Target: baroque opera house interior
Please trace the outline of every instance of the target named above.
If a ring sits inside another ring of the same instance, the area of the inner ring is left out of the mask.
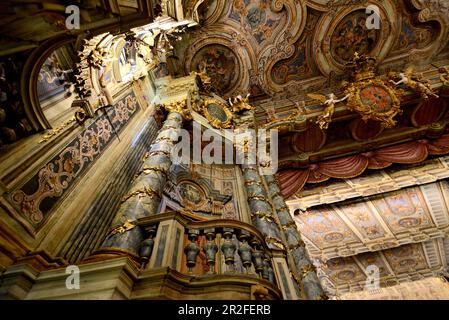
[[[16,0],[0,2],[0,300],[449,300],[449,0]]]

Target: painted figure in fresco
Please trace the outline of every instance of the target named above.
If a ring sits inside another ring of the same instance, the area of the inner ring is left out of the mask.
[[[185,184],[181,186],[180,191],[181,196],[185,199],[194,204],[199,204],[202,200],[202,196],[200,192],[193,186],[189,184]]]
[[[326,107],[322,115],[318,117],[317,123],[322,130],[327,130],[332,120],[332,118],[335,112],[335,105],[348,99],[352,95],[348,94],[343,99],[337,99],[337,96],[331,92],[327,97],[323,95],[317,94],[308,94],[309,97],[315,100],[322,102]]]
[[[426,84],[416,79],[416,78],[413,73],[413,68],[408,68],[405,72],[401,72],[396,76],[401,80],[397,81],[391,80],[389,81],[396,86],[403,84],[416,91],[419,92],[424,99],[429,99],[429,97],[433,97],[438,98],[440,97],[434,93],[431,89],[429,84]]]

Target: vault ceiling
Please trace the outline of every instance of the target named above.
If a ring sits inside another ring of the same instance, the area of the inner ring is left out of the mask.
[[[449,16],[449,0],[423,1],[412,0],[358,1],[310,0],[299,1],[241,0],[230,1],[220,0],[205,0],[202,5],[202,26],[190,31],[177,46],[174,59],[170,62],[174,74],[186,74],[191,71],[206,70],[224,96],[250,92],[254,98],[260,99],[277,96],[295,96],[329,87],[346,77],[344,65],[351,60],[355,51],[377,57],[383,70],[400,68],[409,63],[424,65],[447,53]],[[369,30],[364,26],[367,18],[366,7],[373,3],[380,8],[381,26],[379,30]]]

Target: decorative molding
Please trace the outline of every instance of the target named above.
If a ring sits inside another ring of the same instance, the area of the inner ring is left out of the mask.
[[[32,178],[10,193],[9,200],[17,211],[16,215],[19,221],[26,226],[28,230],[38,231],[45,222],[52,210],[72,187],[75,181],[87,171],[100,156],[108,145],[116,138],[115,134],[121,131],[140,108],[132,91],[117,103],[114,108],[108,111],[108,118],[105,114],[99,117],[74,139],[58,154],[36,173]]]

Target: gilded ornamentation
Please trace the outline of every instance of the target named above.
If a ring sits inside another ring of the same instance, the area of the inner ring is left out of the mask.
[[[259,219],[264,220],[271,222],[275,222],[273,217],[271,213],[259,211],[257,211],[251,214],[251,215],[254,219],[254,217],[258,217]]]
[[[77,118],[73,117],[71,118],[54,129],[51,130],[44,135],[43,135],[41,140],[38,142],[41,143],[48,141],[55,136],[56,136],[66,128],[76,121],[76,119]]]
[[[109,234],[108,237],[110,237],[117,234],[122,234],[135,228],[136,226],[135,222],[131,221],[132,220],[127,220],[123,225],[115,227]]]
[[[245,185],[248,186],[256,185],[257,186],[263,186],[263,183],[258,181],[245,181]]]
[[[276,246],[277,247],[282,250],[286,250],[285,246],[280,239],[271,236],[267,236],[266,235],[265,240],[267,244],[272,244]]]
[[[175,112],[180,114],[183,118],[183,119],[188,121],[192,120],[192,116],[187,104],[186,100],[181,100],[183,101],[178,101],[162,105],[161,107],[165,108],[168,112]]]
[[[423,99],[429,99],[430,97],[439,98],[439,96],[434,93],[431,88],[429,84],[423,81],[418,79],[418,78],[413,72],[413,68],[409,68],[405,71],[393,76],[393,78],[399,78],[399,81],[390,80],[390,82],[396,86],[403,84],[421,95]]]
[[[301,275],[302,279],[306,277],[310,272],[314,272],[315,270],[314,266],[312,264],[308,264],[304,266],[301,271]]]
[[[135,179],[141,175],[148,175],[152,173],[160,173],[165,176],[167,176],[167,172],[164,168],[156,166],[149,166],[145,165],[143,169],[136,174],[134,178]]]
[[[322,117],[318,120],[323,129],[328,127],[329,119],[333,112],[335,107],[335,103],[343,101],[347,99],[347,108],[360,114],[364,121],[373,120],[380,121],[385,128],[391,128],[395,126],[396,122],[393,118],[402,112],[400,108],[399,90],[392,88],[389,83],[384,81],[380,76],[376,77],[374,72],[376,59],[367,57],[356,52],[353,59],[352,63],[347,64],[347,67],[353,69],[353,77],[355,81],[351,83],[343,82],[342,86],[346,95],[342,100],[336,100],[334,95],[330,96],[326,103],[328,107]],[[323,97],[311,96],[323,100]]]
[[[226,105],[218,100],[212,98],[208,98],[204,100],[202,108],[202,112],[211,125],[215,128],[220,129],[226,129],[232,127],[232,122],[233,116]]]
[[[400,100],[395,90],[385,84],[383,80],[379,78],[362,81],[351,85],[347,90],[349,92],[353,91],[355,95],[351,95],[348,101],[347,107],[350,109],[359,113],[364,121],[373,120],[380,121],[385,128],[392,128],[396,126],[395,116],[402,113],[400,102]]]
[[[140,198],[148,197],[152,199],[153,199],[156,197],[160,198],[162,197],[162,193],[160,191],[156,191],[146,187],[140,190],[136,190],[129,194],[123,197],[122,202],[125,202],[130,199],[137,196]]]
[[[213,85],[211,77],[207,74],[207,70],[205,69],[200,72],[195,72],[195,73],[197,76],[197,82],[199,85],[200,91],[206,94],[210,94],[212,91],[216,91]]]
[[[332,118],[335,112],[335,104],[342,102],[348,99],[350,96],[349,94],[345,96],[345,97],[341,99],[337,99],[336,95],[332,93],[327,97],[323,95],[317,94],[308,94],[309,97],[313,99],[317,100],[324,104],[326,107],[322,115],[318,117],[317,123],[320,127],[323,131],[324,130],[328,129],[329,125],[332,121]]]
[[[249,104],[249,100],[250,94],[246,94],[248,95],[245,97],[243,97],[240,95],[232,99],[230,97],[229,102],[229,103],[231,106],[234,113],[239,113],[243,111],[254,110],[254,107]]]

